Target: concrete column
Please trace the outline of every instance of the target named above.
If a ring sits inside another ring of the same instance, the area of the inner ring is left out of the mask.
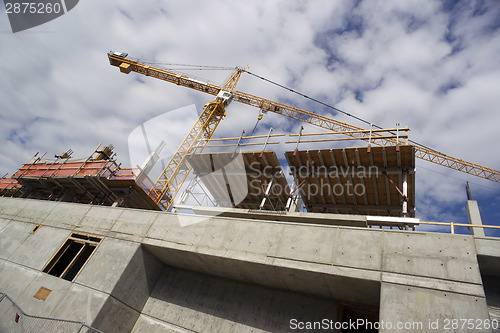
[[[430,281],[429,288],[391,283],[382,283],[381,287],[380,310],[380,317],[379,322],[384,325],[380,327],[379,332],[463,332],[470,332],[474,331],[461,323],[468,320],[475,322],[484,322],[490,319],[487,305],[484,295],[478,295],[458,293],[451,291],[455,287],[464,290],[471,290],[471,288],[463,289],[464,284],[457,282],[449,282],[448,291],[435,289],[444,285],[442,281],[432,279],[424,280],[419,278],[420,286]],[[484,326],[480,332],[492,332],[491,328],[485,329]]]
[[[476,200],[468,200],[466,206],[467,215],[469,224],[482,225],[482,222],[477,202]],[[485,237],[484,230],[483,228],[475,227],[470,227],[469,229],[474,237]]]

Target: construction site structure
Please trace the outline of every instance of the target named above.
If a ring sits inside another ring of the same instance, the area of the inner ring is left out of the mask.
[[[143,332],[288,332],[320,327],[326,331],[348,331],[353,328],[367,332],[404,332],[469,331],[498,332],[500,316],[500,238],[471,235],[365,227],[368,222],[376,222],[375,216],[351,214],[290,212],[213,207],[196,207],[198,215],[191,214],[10,197],[0,197],[0,331],[69,332]],[[381,222],[399,224],[392,216],[377,216]],[[472,220],[478,216],[473,203],[468,203]],[[464,319],[465,326],[456,326]]]
[[[71,159],[71,150],[60,155],[55,155],[53,159],[44,159],[45,154],[39,157],[37,153],[30,162],[23,165],[9,178],[0,179],[0,195],[5,196],[80,203],[135,208],[160,210],[159,206],[145,193],[144,185],[136,181],[136,176],[131,168],[121,168],[116,159],[116,154],[113,153],[113,145],[106,146],[99,150],[100,144],[87,159]]]
[[[213,94],[216,100],[207,104],[197,121],[155,183],[149,180],[155,153],[140,168],[121,168],[111,145],[96,149],[87,159],[74,159],[70,150],[49,160],[37,155],[9,178],[0,179],[0,332],[243,332],[338,331],[391,332],[500,332],[500,238],[491,236],[500,227],[484,223],[469,188],[464,201],[468,224],[451,221],[423,221],[415,216],[415,158],[422,157],[424,149],[408,140],[408,127],[362,129],[234,90],[242,69],[236,69],[222,87],[150,67],[128,58],[125,53],[108,53],[109,61],[126,73],[135,71]],[[242,135],[226,138],[212,136],[231,99],[327,128],[322,133],[274,133],[271,127],[267,135]],[[452,164],[453,158],[431,151],[432,157]],[[495,177],[495,171],[486,176],[486,169],[476,167],[486,177]],[[468,162],[459,162],[464,169]]]

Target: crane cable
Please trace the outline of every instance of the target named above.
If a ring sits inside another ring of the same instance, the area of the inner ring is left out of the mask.
[[[333,106],[327,104],[314,98],[308,96],[302,93],[273,81],[248,71],[244,70],[247,73],[260,79],[277,86],[299,95],[305,98],[341,113],[358,120],[371,126],[375,127],[379,129],[384,129],[376,124],[371,123],[366,120],[351,114]],[[448,156],[436,150],[419,143],[412,140],[408,140],[408,141],[425,148],[443,155]],[[478,183],[472,182],[473,184],[481,186],[489,189],[494,190],[493,188],[483,185]],[[445,175],[441,173],[431,169],[420,166],[423,168],[440,174]],[[451,177],[463,181],[467,180],[463,179],[449,175],[446,175]],[[259,117],[255,126],[254,131],[258,123],[262,117]]]
[[[325,103],[312,97],[310,97],[302,93],[290,88],[268,79],[258,75],[246,70],[243,70],[247,73],[260,79],[289,91],[324,106],[328,108],[341,113],[362,122],[379,129],[383,129],[383,128],[366,120],[335,107]],[[449,156],[436,150],[419,143],[412,140],[407,140],[410,142],[427,149],[433,151],[442,155]],[[390,132],[392,135],[396,133]]]
[[[381,126],[377,125],[357,116],[356,116],[312,97],[306,95],[300,92],[271,80],[251,72],[245,69],[242,70],[249,74],[267,82],[289,91],[312,101],[338,112],[355,119],[361,122],[379,129],[383,129]],[[141,59],[130,58],[130,59],[153,65],[178,66],[189,67],[191,68],[182,68],[176,70],[233,70],[234,68],[230,67],[216,66],[196,65],[186,64],[172,63],[168,63],[153,61],[149,61]],[[414,144],[427,149],[431,151],[435,152],[444,156],[449,156],[445,154],[427,146],[410,139],[407,140]],[[254,132],[261,118],[259,118],[253,130]],[[388,132],[394,135],[396,134],[391,131]],[[171,70],[175,70],[176,69],[168,68]]]
[[[177,70],[233,70],[234,68],[233,67],[221,66],[198,65],[187,64],[175,63],[169,63],[157,61],[151,61],[137,58],[133,58],[129,57],[128,59],[134,60],[144,64],[150,65],[161,66],[165,66],[164,69]],[[173,66],[182,67],[175,69],[171,68],[171,66]]]
[[[259,112],[257,120],[251,134],[252,135],[254,134],[259,123],[263,117],[264,113],[260,112]]]

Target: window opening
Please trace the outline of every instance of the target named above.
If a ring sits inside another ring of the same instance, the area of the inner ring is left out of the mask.
[[[82,234],[72,233],[45,267],[42,271],[54,276],[62,278],[69,281],[73,281],[84,266],[100,243],[102,239],[94,236]]]

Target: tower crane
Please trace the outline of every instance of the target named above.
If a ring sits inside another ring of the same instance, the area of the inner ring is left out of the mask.
[[[186,158],[201,139],[209,139],[225,115],[225,109],[231,101],[235,101],[256,107],[264,111],[270,111],[297,120],[363,140],[367,140],[364,129],[359,127],[301,109],[235,90],[236,85],[242,73],[247,70],[236,67],[222,86],[205,82],[180,74],[151,66],[137,60],[130,59],[126,53],[109,51],[108,56],[110,64],[119,68],[121,72],[127,74],[135,72],[196,90],[216,96],[213,101],[205,105],[201,114],[178,148],[153,186],[148,193],[161,208],[168,210],[172,206],[175,197],[191,170]],[[415,156],[421,159],[488,180],[500,183],[500,171],[456,158],[415,143]],[[373,132],[370,139],[371,143],[383,146],[389,144],[405,144],[402,140],[385,137],[377,132]]]

